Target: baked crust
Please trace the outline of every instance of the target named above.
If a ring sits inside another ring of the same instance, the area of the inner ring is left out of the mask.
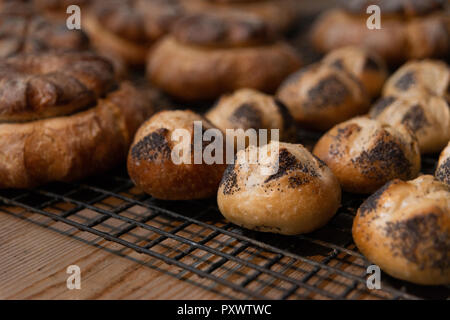
[[[170,31],[172,24],[182,15],[182,10],[177,0],[113,0],[111,1],[96,1],[83,20],[83,24],[85,29],[91,38],[94,45],[102,52],[106,52],[111,51],[120,56],[131,65],[140,65],[144,64],[149,49],[153,43]]]
[[[142,119],[151,113],[151,107],[140,93],[130,83],[123,83],[118,91],[103,99],[99,100],[96,106],[85,111],[68,116],[52,118],[24,123],[0,123],[0,188],[28,188],[54,181],[73,181],[107,170],[120,163],[125,157],[136,127],[141,123]],[[125,104],[121,96],[125,94],[128,98]]]
[[[405,126],[392,127],[372,119],[358,117],[337,125],[327,132],[315,145],[313,153],[327,164],[339,180],[343,190],[354,193],[372,193],[387,182],[396,178],[407,180],[416,177],[420,170],[421,163],[419,147],[416,139]]]
[[[388,96],[403,96],[407,97],[418,94],[429,94],[444,97],[450,102],[450,68],[445,62],[438,60],[423,60],[421,61],[410,61],[398,69],[387,81],[383,90],[383,95]]]
[[[313,26],[311,33],[311,40],[315,48],[321,52],[327,52],[344,46],[355,45],[364,47],[378,54],[390,64],[395,65],[410,59],[421,59],[431,57],[445,57],[450,49],[450,39],[449,35],[450,25],[450,20],[445,12],[437,11],[431,14],[409,20],[396,16],[383,16],[382,28],[378,30],[371,30],[366,27],[367,15],[357,15],[351,14],[341,9],[333,9],[321,15]]]
[[[140,189],[158,199],[171,200],[185,200],[207,198],[215,195],[217,191],[222,175],[226,167],[226,164],[207,164],[203,159],[199,165],[194,163],[194,132],[194,121],[201,121],[204,130],[214,128],[211,124],[201,116],[189,110],[183,111],[177,110],[175,111],[162,111],[156,114],[142,125],[137,133],[128,155],[128,171],[132,180]],[[176,164],[172,159],[172,153],[179,142],[172,140],[173,131],[183,129],[190,133],[192,141],[188,141],[191,148],[190,163],[184,163]]]
[[[435,174],[436,178],[450,186],[450,139],[448,144],[442,152],[440,156]]]
[[[147,68],[147,75],[150,81],[168,93],[182,100],[199,100],[214,99],[224,93],[231,92],[240,88],[251,88],[270,93],[275,91],[285,77],[300,67],[300,61],[294,49],[286,43],[281,41],[257,46],[231,47],[209,47],[189,45],[179,42],[172,36],[168,36],[160,41],[156,46],[149,57]]]
[[[445,146],[450,139],[450,107],[448,103],[444,98],[423,93],[413,94],[400,97],[387,96],[380,99],[375,103],[370,112],[371,117],[381,122],[389,124],[394,127],[401,125],[405,125],[409,130],[413,132],[417,139],[421,153],[433,153],[440,152]]]
[[[184,6],[189,13],[227,13],[239,11],[255,15],[264,21],[272,31],[279,32],[283,32],[289,30],[296,20],[299,15],[299,7],[296,0],[233,0],[229,1],[219,0],[183,0],[182,2]]]
[[[95,103],[97,99],[104,96],[115,85],[113,68],[107,61],[97,55],[85,52],[62,52],[58,53],[49,52],[47,53],[19,55],[0,61],[0,114],[0,122],[11,122],[26,121],[66,115],[86,108]]]
[[[265,232],[270,232],[291,235],[311,232],[325,225],[335,214],[340,204],[341,198],[341,191],[338,181],[329,168],[301,145],[295,144],[279,143],[279,152],[272,157],[267,155],[267,150],[261,147],[257,150],[271,162],[261,160],[254,164],[245,162],[258,147],[252,146],[238,152],[235,163],[229,165],[224,175],[218,192],[217,199],[219,209],[226,219],[245,228]],[[270,175],[260,170],[264,167],[270,167],[278,163],[278,170]],[[273,142],[268,145],[269,151]]]
[[[359,209],[353,223],[353,238],[359,250],[371,261],[393,277],[423,285],[444,285],[450,283],[450,187],[436,180],[428,175],[406,182],[395,180],[385,185],[363,203]]]
[[[295,138],[296,130],[292,116],[286,106],[280,101],[272,96],[250,89],[240,89],[232,94],[226,95],[221,97],[213,108],[208,111],[205,116],[209,121],[224,132],[228,129],[243,129],[244,131],[248,129],[265,129],[269,130],[268,140],[271,138],[270,133],[270,129],[279,129],[279,138],[282,141],[290,141]]]
[[[36,15],[18,14],[13,12],[7,13],[2,12],[0,15],[0,28],[2,32],[2,36],[0,39],[0,57],[3,58],[22,53],[35,53],[52,50],[84,50],[88,48],[89,40],[83,31],[79,30],[68,30],[65,24],[50,22],[41,17]]]
[[[361,47],[356,47],[350,46],[348,47],[344,47],[332,51],[322,59],[322,64],[330,65],[340,69],[345,70],[351,74],[362,83],[366,91],[370,97],[378,97],[388,76],[388,72],[385,62],[376,54],[368,50]]]
[[[336,124],[346,120],[354,116],[366,113],[369,109],[369,99],[361,83],[345,70],[341,70],[333,66],[318,63],[306,67],[288,77],[280,86],[276,95],[288,108],[297,123],[305,127],[316,130],[327,130]]]

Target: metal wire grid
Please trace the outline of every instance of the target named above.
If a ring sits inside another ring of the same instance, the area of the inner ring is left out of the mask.
[[[245,230],[223,220],[214,200],[173,202],[159,201],[136,190],[124,171],[120,169],[106,175],[88,180],[79,184],[52,184],[45,187],[27,191],[1,191],[0,201],[4,203],[0,210],[9,213],[18,208],[30,213],[25,219],[30,219],[33,214],[43,215],[53,220],[116,243],[166,263],[168,268],[174,265],[178,271],[169,273],[181,279],[187,279],[189,275],[198,275],[197,284],[229,298],[284,299],[414,299],[426,297],[426,292],[431,290],[433,297],[446,298],[450,296],[450,289],[446,287],[423,288],[407,284],[383,275],[382,290],[367,290],[366,285],[366,269],[369,264],[356,249],[351,236],[351,226],[354,215],[363,198],[344,194],[343,205],[336,216],[327,226],[312,234],[293,237],[259,233]],[[424,159],[425,172],[430,172],[435,163],[435,159]]]

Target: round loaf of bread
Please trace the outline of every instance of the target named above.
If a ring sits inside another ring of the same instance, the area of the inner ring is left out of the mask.
[[[438,181],[433,176],[425,175],[411,181],[392,180],[367,199],[359,209],[353,223],[353,238],[359,250],[373,263],[377,265],[384,271],[393,277],[423,285],[450,285],[450,187]]]
[[[433,153],[440,152],[445,146],[450,139],[450,108],[447,101],[444,98],[423,93],[415,95],[398,97],[389,96],[381,98],[375,103],[370,112],[370,116],[377,120],[395,127],[399,125],[405,125],[408,129],[414,133],[418,141],[421,153]]]
[[[209,164],[202,158],[198,163],[195,157],[195,151],[198,144],[203,157],[203,153],[205,146],[202,141],[194,141],[194,122],[201,123],[203,131],[214,128],[211,123],[201,116],[189,110],[176,110],[174,111],[161,111],[145,122],[137,132],[128,157],[128,171],[131,178],[138,187],[155,198],[167,200],[186,200],[210,197],[216,195],[221,178],[226,167],[223,157],[219,160],[223,163],[213,163]],[[177,137],[177,130],[183,130],[184,135]]]
[[[435,174],[436,178],[441,181],[449,185],[450,185],[450,142],[449,142],[445,149],[442,152],[440,156]]]
[[[385,81],[386,81],[388,74],[387,68],[383,60],[376,54],[366,49],[359,47],[350,46],[334,50],[324,57],[322,61],[324,64],[333,66],[337,68],[345,70],[350,73],[363,84],[366,91],[371,97],[375,97],[379,95]]]
[[[308,128],[318,130],[326,130],[339,123],[355,116],[366,113],[369,109],[369,99],[361,83],[349,73],[329,65],[318,63],[304,68],[288,77],[281,85],[276,95],[288,108],[297,123]]]
[[[407,180],[416,177],[420,170],[421,163],[419,147],[416,139],[405,126],[392,127],[375,120],[360,117],[349,120],[334,127],[325,134],[318,142],[314,148],[313,153],[327,164],[339,180],[343,190],[355,193],[372,193],[387,182],[396,178]]]
[[[340,204],[341,198],[341,191],[338,181],[329,168],[300,144],[271,142],[270,144],[259,147],[251,145],[246,149],[238,152],[234,164],[229,165],[223,177],[217,196],[218,205],[221,212],[228,220],[242,227],[259,231],[291,235],[311,232],[325,225],[335,214]]]
[[[445,62],[437,60],[424,60],[422,61],[410,61],[397,70],[388,80],[383,90],[383,94],[386,96],[409,96],[421,93],[425,93],[445,97],[450,101],[450,68]]]
[[[267,138],[271,139],[271,129],[279,129],[279,139],[282,141],[290,141],[295,138],[296,131],[293,119],[285,105],[277,99],[272,96],[262,93],[252,89],[240,89],[233,93],[222,97],[213,108],[206,113],[205,117],[213,124],[224,132],[228,129],[243,129],[245,135],[245,131],[249,129],[255,129],[257,134],[259,129],[264,129],[268,130],[268,134]]]
[[[255,16],[242,13],[224,14],[196,14],[188,16],[178,21],[174,26],[171,35],[161,40],[156,46],[149,57],[147,68],[147,75],[150,81],[168,93],[182,100],[201,100],[214,99],[223,94],[242,88],[250,88],[270,93],[274,92],[285,77],[300,67],[300,60],[295,50],[284,41],[274,39],[264,22]]]

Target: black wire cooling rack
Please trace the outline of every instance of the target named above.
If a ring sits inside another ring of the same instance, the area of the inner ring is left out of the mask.
[[[354,214],[364,198],[344,193],[343,204],[338,213],[327,226],[311,234],[298,236],[285,236],[261,233],[245,230],[225,221],[220,214],[214,200],[177,202],[156,200],[142,193],[133,186],[124,169],[118,169],[107,174],[74,184],[57,183],[26,191],[12,190],[0,192],[0,213],[17,214],[17,208],[27,213],[21,218],[33,221],[33,215],[43,215],[53,220],[116,243],[164,262],[167,268],[175,266],[178,271],[170,274],[181,279],[189,275],[198,275],[197,284],[228,298],[245,299],[249,298],[262,299],[399,299],[450,298],[450,287],[428,287],[416,286],[382,275],[382,290],[370,290],[366,288],[367,267],[370,263],[358,252],[352,240],[351,227]],[[425,158],[424,162],[424,172],[432,172],[435,162],[434,158]]]

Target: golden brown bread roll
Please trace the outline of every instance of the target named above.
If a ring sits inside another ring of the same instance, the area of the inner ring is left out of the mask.
[[[335,126],[320,139],[314,148],[313,153],[327,164],[339,180],[343,190],[355,193],[371,193],[387,182],[395,178],[406,179],[415,178],[419,172],[421,164],[420,154],[417,140],[406,127],[402,126],[393,127],[371,119],[359,117],[347,121]]]
[[[445,62],[437,60],[423,60],[421,61],[410,61],[398,69],[387,81],[383,90],[383,94],[386,96],[409,96],[423,92],[434,95],[445,97],[450,101],[450,68]]]
[[[270,232],[291,235],[311,232],[323,226],[334,216],[340,204],[341,198],[341,192],[339,184],[336,178],[328,167],[301,145],[297,144],[279,143],[279,152],[271,149],[275,141],[262,147],[250,146],[246,149],[238,152],[234,164],[229,165],[223,177],[218,193],[217,200],[220,211],[229,221],[246,228],[266,232]],[[264,157],[255,162],[250,162],[252,152],[257,152]],[[262,169],[273,169],[271,173]]]
[[[121,57],[130,65],[144,65],[150,47],[159,39],[169,31],[172,25],[182,14],[182,9],[177,0],[111,0],[109,1],[95,1],[88,12],[82,19],[83,27],[89,35],[93,44],[99,52],[112,52]]]
[[[450,140],[448,144],[446,147],[442,152],[440,156],[435,174],[436,178],[441,181],[449,185],[450,185]]]
[[[254,130],[264,129],[268,129],[268,139],[270,139],[270,129],[279,129],[279,139],[283,141],[290,141],[295,138],[296,131],[293,119],[289,111],[284,104],[274,97],[257,91],[252,89],[240,89],[231,94],[221,97],[214,107],[207,112],[205,116],[211,123],[224,132],[228,129],[256,129]]]
[[[274,92],[283,79],[300,66],[300,61],[294,49],[285,42],[273,39],[265,24],[260,19],[246,14],[235,13],[226,15],[208,14],[199,14],[187,16],[176,23],[171,35],[166,37],[156,45],[149,58],[147,68],[148,78],[157,86],[176,97],[185,100],[191,100],[214,99],[224,93],[230,92],[240,88],[251,88],[266,92]]]
[[[361,83],[344,70],[340,70],[332,66],[319,63],[304,68],[288,77],[280,86],[276,95],[288,108],[297,123],[305,127],[317,130],[327,130],[336,124],[358,115],[366,113],[369,109],[369,99]]]
[[[356,47],[350,46],[334,50],[324,57],[322,61],[324,64],[329,65],[345,70],[351,74],[362,83],[366,91],[370,97],[377,97],[381,91],[382,87],[388,76],[388,72],[384,61],[376,54],[368,50],[361,47]]]
[[[370,116],[377,120],[395,127],[399,125],[406,125],[408,129],[414,133],[418,141],[420,150],[422,154],[440,152],[445,146],[450,139],[450,108],[447,101],[444,98],[423,93],[424,94],[412,94],[409,96],[396,97],[388,96],[381,98],[375,103],[370,112]]]
[[[117,87],[114,83],[114,76],[112,68],[105,60],[93,54],[65,52],[15,56],[2,61],[0,68],[2,86],[0,92],[0,188],[28,188],[54,181],[73,181],[111,168],[124,159],[136,129],[153,112],[149,99],[129,83],[125,82]]]
[[[43,18],[37,15],[22,15],[14,13],[2,13],[0,15],[0,28],[2,36],[0,39],[0,57],[3,58],[22,53],[36,53],[51,50],[86,50],[89,45],[88,39],[84,32],[80,30],[68,30],[65,24],[50,22]]]
[[[138,131],[128,156],[128,171],[131,178],[138,187],[155,198],[169,200],[185,200],[211,197],[216,194],[222,175],[226,167],[226,164],[208,164],[203,160],[197,165],[194,160],[194,121],[200,121],[204,130],[214,128],[211,124],[201,116],[189,110],[184,111],[176,110],[174,111],[161,111],[144,123]],[[174,149],[182,143],[172,136],[177,129],[185,129],[190,134],[188,159],[190,163],[178,163],[173,160],[172,152],[178,152]]]
[[[291,26],[297,22],[297,18],[299,14],[299,7],[295,0],[183,0],[182,2],[187,11],[191,13],[207,13],[224,12],[237,11],[249,13],[259,17],[272,29],[277,32],[283,32],[288,30]]]
[[[353,238],[358,248],[367,258],[393,277],[423,285],[450,285],[450,187],[436,180],[431,176],[427,175],[408,182],[397,180],[389,182],[366,200],[359,209],[353,223]]]
[[[430,57],[445,57],[450,49],[450,20],[447,13],[443,9],[443,2],[432,0],[415,1],[393,0],[388,1],[380,0],[378,1],[359,1],[358,5],[349,4],[345,9],[332,9],[326,12],[318,18],[312,29],[311,40],[316,49],[322,52],[328,52],[334,49],[350,45],[357,45],[362,46],[378,54],[391,64],[397,64],[409,59],[420,59]],[[366,26],[369,15],[365,12],[369,5],[378,5],[381,9],[381,29],[370,29]]]

